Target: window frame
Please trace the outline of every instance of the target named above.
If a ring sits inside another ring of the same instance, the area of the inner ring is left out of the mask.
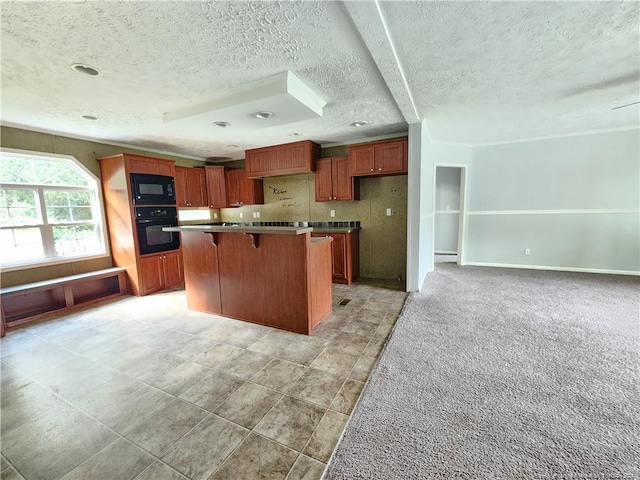
[[[58,154],[0,147],[0,153],[4,153],[27,158],[64,160],[71,162],[85,174],[93,185],[88,189],[84,187],[51,185],[2,183],[3,188],[28,189],[35,190],[38,197],[39,208],[44,216],[40,224],[8,226],[5,228],[37,228],[41,231],[43,248],[45,253],[54,251],[53,236],[53,228],[59,226],[69,226],[86,224],[90,222],[77,222],[49,223],[46,215],[46,205],[44,201],[44,190],[81,191],[90,191],[90,195],[95,196],[95,206],[92,210],[95,217],[96,229],[104,247],[104,253],[84,255],[55,257],[51,256],[32,260],[25,260],[14,263],[0,264],[0,270],[5,271],[15,271],[57,265],[81,262],[95,259],[110,258],[111,254],[101,180],[75,157],[70,155]]]

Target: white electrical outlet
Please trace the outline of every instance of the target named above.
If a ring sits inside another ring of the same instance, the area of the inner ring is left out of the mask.
[[[256,218],[260,218],[261,217],[261,213],[259,211],[254,213],[256,213]]]
[[[392,216],[392,212],[393,213],[391,208],[387,208],[386,211],[386,215],[388,216]]]
[[[330,210],[330,217],[335,217],[335,210]]]
[[[529,248],[525,248],[524,253],[526,255],[530,255],[531,253],[531,249]]]
[[[243,212],[240,212],[239,215],[240,218],[243,218],[244,216]]]
[[[216,219],[218,218],[218,215],[215,211],[213,214],[213,218]]]

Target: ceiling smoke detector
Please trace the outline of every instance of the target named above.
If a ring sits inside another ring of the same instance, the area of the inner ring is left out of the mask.
[[[274,115],[274,113],[269,111],[259,111],[254,114],[255,118],[262,119],[268,119],[273,117]]]
[[[100,74],[99,70],[94,67],[90,66],[90,65],[78,63],[75,63],[71,65],[71,67],[76,72],[92,76],[97,76]]]
[[[225,128],[229,127],[230,125],[230,123],[229,122],[221,121],[218,121],[214,122],[214,125],[218,127]]]
[[[359,128],[368,125],[369,122],[367,121],[357,121],[350,124],[351,127],[354,127]]]

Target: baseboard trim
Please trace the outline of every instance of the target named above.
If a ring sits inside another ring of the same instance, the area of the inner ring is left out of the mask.
[[[606,269],[583,268],[577,267],[544,266],[538,265],[503,264],[499,263],[483,262],[470,262],[466,261],[464,265],[475,266],[480,266],[502,268],[527,269],[539,270],[560,271],[605,274],[623,275],[632,276],[640,276],[640,271],[630,271]]]

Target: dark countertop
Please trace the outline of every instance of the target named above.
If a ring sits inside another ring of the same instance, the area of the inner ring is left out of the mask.
[[[298,235],[314,231],[311,227],[297,227],[275,226],[252,226],[230,225],[184,225],[177,227],[165,227],[162,231],[179,232],[196,231],[218,233],[241,233],[264,234],[279,234]]]
[[[350,233],[354,231],[360,230],[360,227],[313,227],[313,233],[326,233],[328,234],[333,233]]]

